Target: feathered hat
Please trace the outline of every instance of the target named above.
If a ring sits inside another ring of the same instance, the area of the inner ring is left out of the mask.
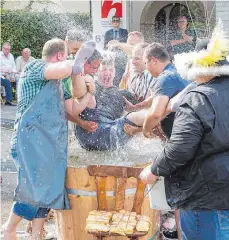
[[[195,80],[199,76],[216,76],[229,75],[229,63],[227,60],[227,56],[229,52],[229,39],[226,33],[223,29],[223,26],[220,20],[218,24],[215,28],[209,41],[204,40],[197,48],[195,51],[187,53],[178,54],[174,56],[174,61],[178,72],[184,79],[189,80]]]

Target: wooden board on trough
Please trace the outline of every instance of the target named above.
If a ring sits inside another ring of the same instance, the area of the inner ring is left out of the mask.
[[[112,176],[118,178],[129,178],[131,177],[138,178],[143,168],[136,168],[130,167],[116,166],[98,165],[92,165],[88,166],[88,172],[90,176],[94,176],[103,177]]]
[[[122,235],[114,233],[112,233],[110,234],[109,232],[105,233],[106,232],[102,232],[96,231],[98,232],[91,231],[87,231],[88,233],[93,235],[97,237],[102,237],[115,236],[119,236],[121,237]],[[126,234],[126,237],[133,238],[143,237],[144,236],[148,234],[148,232],[135,232],[131,234]]]

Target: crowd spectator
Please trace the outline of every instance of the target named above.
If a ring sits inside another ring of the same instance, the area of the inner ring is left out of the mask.
[[[22,55],[17,58],[16,61],[16,69],[18,73],[21,73],[24,68],[26,64],[34,60],[35,60],[35,58],[31,56],[31,50],[28,48],[24,48],[22,51]]]
[[[5,104],[8,105],[13,106],[15,105],[11,102],[13,98],[12,91],[11,80],[13,80],[14,76],[14,75],[16,72],[16,67],[13,55],[10,53],[11,47],[10,43],[9,42],[5,42],[4,44],[3,42],[2,50],[0,53],[0,68],[1,84],[5,89],[6,96],[6,100]]]
[[[169,45],[171,46],[171,50],[173,55],[182,53],[183,52],[189,52],[194,50],[196,42],[196,36],[194,31],[188,28],[188,22],[186,17],[184,16],[180,16],[177,21],[177,29],[174,31],[172,31],[169,37]]]
[[[128,35],[128,31],[126,29],[120,28],[120,17],[116,16],[113,16],[112,19],[112,24],[113,28],[109,30],[105,33],[104,40],[104,49],[106,49],[108,44],[111,40],[117,40],[117,41],[126,43],[127,41]]]

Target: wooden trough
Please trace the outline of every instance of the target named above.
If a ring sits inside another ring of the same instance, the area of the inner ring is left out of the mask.
[[[95,177],[88,174],[87,168],[80,168],[68,167],[67,172],[66,187],[68,191],[68,194],[71,206],[71,210],[56,211],[56,220],[57,232],[58,240],[90,240],[94,239],[92,235],[87,234],[85,230],[86,223],[86,219],[90,211],[93,210],[98,209],[98,206],[96,192],[97,191]],[[141,214],[149,216],[152,222],[151,227],[147,236],[140,238],[143,240],[153,240],[158,239],[159,234],[160,216],[160,211],[154,210],[150,208],[149,200],[148,196],[146,196],[142,205]],[[114,177],[107,177],[106,184],[106,210],[109,211],[115,209],[115,197],[114,195],[116,187],[116,182]],[[137,180],[133,178],[128,178],[126,182],[125,198],[124,207],[125,210],[131,211],[133,204],[134,196],[136,189]],[[108,237],[105,239],[112,240],[123,240],[128,238],[118,236],[116,237]]]

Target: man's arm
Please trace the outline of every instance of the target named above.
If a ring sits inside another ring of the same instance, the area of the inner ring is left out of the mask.
[[[66,112],[66,116],[68,120],[76,124],[82,128],[89,132],[93,132],[97,130],[98,126],[99,125],[95,122],[91,121],[82,120],[78,114],[76,117],[73,117],[67,113]]]
[[[88,91],[87,88],[86,81],[85,83],[86,78],[93,78],[90,76],[86,76],[76,75],[72,74],[71,76],[71,80],[72,88],[71,86],[72,92],[72,94],[73,98],[77,98],[78,99],[83,97],[87,92]]]
[[[163,117],[167,106],[169,101],[169,97],[164,95],[160,95],[155,97],[154,97],[152,105],[147,114],[143,125],[143,133],[145,137],[150,138],[152,134],[152,129],[156,127],[159,124]]]
[[[171,136],[160,155],[153,161],[152,165],[144,169],[141,174],[140,177],[144,183],[152,183],[156,180],[157,176],[169,176],[179,168],[183,166],[188,164],[192,160],[195,155],[200,143],[204,133],[208,128],[212,129],[214,127],[215,119],[215,113],[210,103],[206,98],[206,97],[200,94],[192,94],[194,95],[189,95],[189,99],[186,99],[184,103],[180,106],[177,112],[173,127],[172,135]],[[199,104],[200,102],[205,104]]]
[[[71,99],[65,100],[65,105],[66,113],[74,119],[81,113],[82,113],[84,109],[88,106],[89,102],[92,100],[93,96],[90,92],[87,92],[85,96],[80,99]]]
[[[44,72],[44,78],[47,80],[57,80],[65,78],[71,75],[72,71],[72,67],[74,62],[73,60],[68,60],[64,61],[50,64],[47,65]]]
[[[171,45],[172,46],[181,45],[179,44],[183,44],[187,41],[184,39],[181,39],[177,40],[172,40],[170,41]]]
[[[134,105],[135,104],[133,104],[126,99],[125,98],[126,108],[125,106],[126,111],[138,111],[143,109],[147,109],[151,107],[153,102],[154,97],[152,96],[149,97],[143,101]]]
[[[192,159],[195,154],[197,150],[203,134],[204,132],[204,128],[203,124],[200,119],[193,110],[192,108],[185,104],[178,110],[175,121],[174,122],[172,134],[165,147],[162,153],[156,158],[151,167],[151,171],[154,175],[161,176],[165,176],[163,177],[169,176],[180,167],[184,166]],[[209,109],[210,115],[212,114],[212,110]]]
[[[130,76],[129,72],[130,68],[130,63],[129,58],[126,65],[125,71],[120,82],[119,87],[122,91],[123,90],[127,89],[127,83]]]

